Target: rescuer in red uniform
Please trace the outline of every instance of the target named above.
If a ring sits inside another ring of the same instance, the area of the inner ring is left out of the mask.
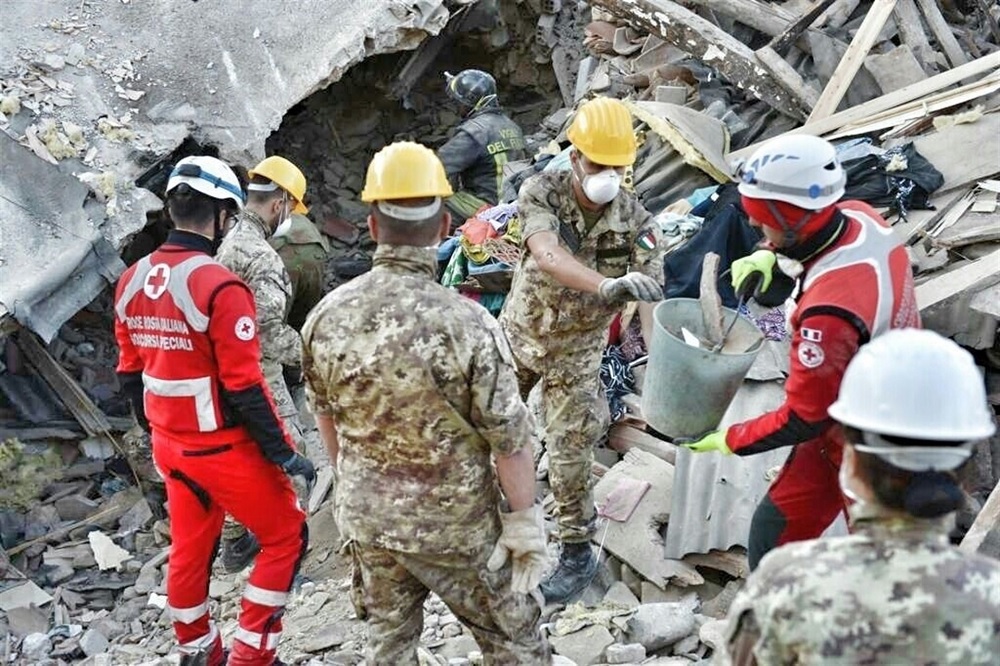
[[[302,476],[308,484],[316,477],[309,461],[297,453],[276,412],[262,375],[254,298],[244,282],[212,258],[228,219],[243,206],[244,196],[233,170],[217,159],[199,156],[182,159],[172,171],[167,188],[167,208],[176,227],[158,250],[129,268],[118,283],[115,301],[115,333],[120,349],[119,376],[141,426],[152,431],[153,458],[166,484],[171,537],[167,597],[182,659],[203,658],[209,666],[220,666],[226,662],[219,633],[209,616],[208,593],[210,572],[226,511],[255,534],[262,547],[244,592],[240,617],[228,665],[273,664],[281,631],[281,616],[308,539],[305,517],[287,476]]]
[[[737,291],[747,290],[751,275],[759,274],[758,299],[772,304],[787,298],[793,285],[798,292],[788,317],[792,336],[791,361],[784,404],[775,411],[683,444],[695,452],[715,450],[728,454],[750,455],[784,446],[794,446],[782,470],[753,514],[747,554],[752,569],[770,549],[785,543],[818,537],[846,507],[837,482],[843,443],[826,410],[837,398],[843,372],[861,345],[891,329],[920,326],[908,255],[888,224],[870,206],[857,200],[837,203],[844,193],[846,177],[831,143],[813,136],[791,135],[771,140],[756,151],[741,169],[739,191],[751,224],[760,227],[766,238],[764,248],[732,264],[732,281]],[[776,251],[802,266],[797,285],[777,268]],[[780,284],[788,285],[787,293],[776,296]]]

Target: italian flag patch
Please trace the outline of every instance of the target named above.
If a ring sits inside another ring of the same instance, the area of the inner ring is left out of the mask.
[[[636,240],[636,246],[644,250],[653,250],[656,246],[656,238],[655,233],[651,230],[647,230],[641,233],[640,233]]]

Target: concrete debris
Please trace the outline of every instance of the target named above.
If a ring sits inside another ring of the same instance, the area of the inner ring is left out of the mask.
[[[611,645],[606,648],[606,661],[610,664],[625,664],[642,662],[646,657],[646,649],[642,644],[636,643],[618,644]]]
[[[614,644],[614,638],[607,628],[600,626],[591,626],[570,634],[550,638],[550,643],[554,652],[570,659],[580,666],[587,666],[601,662],[606,649]]]
[[[627,634],[630,641],[642,644],[650,652],[656,652],[691,634],[695,627],[695,611],[698,605],[697,597],[692,595],[683,601],[672,603],[658,603],[641,605],[629,621]]]
[[[131,554],[126,550],[117,545],[104,533],[97,531],[93,531],[88,534],[88,538],[96,560],[99,570],[103,571],[109,569],[114,569],[118,570],[125,561],[131,558]]]
[[[34,661],[41,661],[49,656],[53,648],[52,642],[46,633],[32,633],[25,637],[21,644],[21,655],[27,659]]]

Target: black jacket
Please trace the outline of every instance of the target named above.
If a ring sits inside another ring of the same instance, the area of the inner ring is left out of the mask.
[[[488,107],[473,114],[459,125],[451,139],[438,150],[438,156],[444,165],[448,178],[456,189],[462,189],[492,204],[496,204],[503,175],[503,165],[510,161],[524,159],[525,147],[522,130],[498,107]]]

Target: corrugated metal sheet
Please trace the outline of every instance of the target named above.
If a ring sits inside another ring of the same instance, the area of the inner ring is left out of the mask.
[[[772,479],[768,472],[782,465],[790,452],[790,447],[747,457],[692,453],[682,447],[678,452],[675,466],[672,508],[665,541],[665,557],[675,559],[690,553],[706,553],[713,549],[726,550],[734,546],[746,547],[752,518],[757,505],[766,492]],[[781,405],[784,399],[784,383],[781,378],[788,374],[790,341],[780,342],[766,341],[741,388],[721,421],[722,428],[756,417]],[[829,535],[847,534],[846,522],[840,517],[824,534]]]

